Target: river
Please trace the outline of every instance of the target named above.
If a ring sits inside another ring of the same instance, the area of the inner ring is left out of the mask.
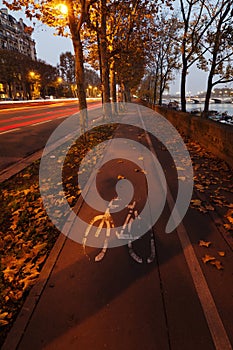
[[[211,103],[209,107],[210,112],[212,110],[218,111],[221,114],[225,112],[227,112],[229,116],[230,115],[233,116],[233,103],[225,104],[224,103],[222,104]],[[187,105],[186,107],[189,112],[192,110],[198,110],[203,111],[204,107],[204,104],[202,103],[197,104],[193,103],[187,103]]]

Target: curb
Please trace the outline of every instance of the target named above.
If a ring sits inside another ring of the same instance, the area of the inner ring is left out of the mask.
[[[41,271],[37,281],[30,291],[22,307],[5,340],[1,349],[4,350],[15,350],[19,345],[28,324],[38,303],[40,298],[47,283],[50,275],[58,258],[67,238],[61,233],[46,260],[46,262]]]
[[[0,183],[1,183],[7,180],[18,173],[37,160],[41,158],[43,151],[43,149],[37,151],[31,155],[27,157],[26,157],[14,164],[4,169],[0,172]]]

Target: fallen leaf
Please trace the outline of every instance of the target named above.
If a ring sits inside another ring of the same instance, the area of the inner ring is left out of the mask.
[[[210,256],[206,254],[202,259],[203,262],[206,263],[211,261],[216,260],[216,258],[212,256]]]
[[[201,240],[199,242],[199,246],[203,246],[208,248],[211,244],[211,243],[212,242],[208,241],[209,242]]]
[[[223,251],[218,251],[219,256],[224,257],[225,256],[225,252]]]
[[[46,254],[44,255],[39,257],[39,258],[36,263],[37,265],[38,266],[44,262],[47,256]]]
[[[5,320],[1,320],[0,318],[0,326],[4,326],[9,324],[9,322]]]
[[[195,200],[191,200],[191,204],[193,204],[195,206],[201,206],[202,203],[201,200],[197,199],[193,199]]]
[[[204,186],[200,184],[195,184],[195,187],[198,191],[203,192],[204,192]]]
[[[33,247],[33,252],[37,254],[39,252],[47,246],[47,245],[46,241],[45,243],[38,244]]]
[[[7,315],[8,317],[8,312],[3,312],[5,313],[1,313],[0,316],[0,320],[4,319]]]
[[[125,179],[125,177],[121,175],[118,175],[117,179],[118,177],[118,180],[123,179]]]
[[[32,189],[27,189],[23,191],[25,196],[32,191],[30,190]]]
[[[212,205],[208,204],[204,206],[206,207],[205,208],[208,210],[214,211],[215,209]]]
[[[224,228],[227,230],[231,230],[232,229],[232,225],[228,224],[224,224]]]
[[[228,210],[228,211],[226,215],[227,220],[231,223],[233,224],[233,209],[232,209]]]
[[[220,261],[216,260],[214,261],[209,262],[213,265],[219,270],[223,269],[223,267]]]
[[[24,291],[34,284],[37,277],[38,277],[39,273],[40,272],[35,271],[34,273],[30,275],[25,277],[25,278],[20,280],[20,284],[24,285],[23,286],[23,291]]]
[[[23,291],[19,290],[21,291],[16,291],[12,292],[12,290],[9,294],[8,300],[10,299],[14,302],[15,302],[23,297]]]

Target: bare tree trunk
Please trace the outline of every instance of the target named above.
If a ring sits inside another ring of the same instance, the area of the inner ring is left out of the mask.
[[[219,50],[220,41],[221,35],[221,28],[225,18],[228,14],[229,9],[230,11],[230,5],[228,5],[220,20],[218,24],[216,36],[214,46],[212,58],[211,67],[208,78],[207,86],[207,90],[205,100],[204,110],[203,113],[203,117],[208,117],[210,99],[213,86],[213,78],[215,73],[216,67],[217,58]]]
[[[131,102],[131,98],[130,89],[127,83],[123,83],[124,91],[123,89],[124,93],[124,102]]]
[[[24,100],[27,99],[27,93],[26,84],[24,80],[22,83],[23,97]]]
[[[116,105],[117,100],[116,85],[115,65],[115,64],[114,60],[113,58],[110,67],[110,81],[111,89],[112,105],[112,111],[113,115],[117,114]]]
[[[84,133],[88,125],[87,110],[86,94],[85,87],[85,80],[84,65],[83,48],[81,39],[80,34],[81,24],[78,29],[76,20],[75,15],[72,8],[69,12],[69,25],[72,37],[72,41],[74,49],[75,55],[75,70],[77,90],[77,94],[79,102],[80,114],[80,125],[82,133]]]
[[[12,91],[12,87],[11,82],[8,82],[8,90],[9,98],[13,98]]]
[[[208,116],[209,108],[210,99],[213,85],[212,82],[213,76],[211,75],[210,74],[208,78],[207,89],[205,99],[204,110],[202,116],[206,118]]]
[[[85,90],[85,76],[84,72],[83,55],[83,50],[81,40],[79,32],[75,41],[73,41],[75,54],[75,70],[76,78],[77,90],[77,94],[79,102],[80,114],[80,124],[83,134],[88,126],[87,113],[86,91]]]
[[[187,63],[185,59],[183,62],[183,65],[181,77],[181,110],[184,112],[186,112],[186,84],[187,68]]]
[[[185,18],[184,10],[183,1],[181,1],[181,8],[184,21],[185,28],[184,29],[184,34],[182,42],[182,49],[181,47],[182,53],[182,64],[181,83],[181,108],[182,112],[186,112],[186,81],[188,66],[187,67],[188,64],[186,56],[186,43],[188,30],[190,14],[191,14],[191,7],[189,7],[189,13],[187,18]],[[188,5],[191,6],[191,4]]]
[[[155,79],[154,85],[153,98],[153,104],[155,105],[157,101],[157,88],[158,80],[156,76]]]
[[[99,63],[100,77],[101,83],[101,87],[103,86],[103,82],[102,80],[103,76],[102,69],[102,62],[101,58],[100,45],[100,41],[99,32],[97,29],[97,41],[98,49]],[[102,103],[102,105],[104,101],[103,98],[103,89],[101,89],[101,93]],[[98,25],[98,21],[97,24],[97,28],[99,28]]]
[[[103,100],[103,108],[104,118],[112,118],[112,114],[110,106],[110,86],[109,71],[109,67],[107,51],[107,36],[106,34],[107,30],[106,21],[107,13],[106,0],[101,0],[100,7],[101,18],[100,35],[100,45],[99,45],[101,61],[102,82]]]
[[[163,90],[161,86],[160,85],[159,98],[159,106],[163,105],[162,104],[162,102]]]
[[[106,17],[107,15],[106,0],[101,0],[101,10],[100,8],[101,13],[101,17],[100,38],[100,53],[101,57],[102,73],[102,78],[103,98],[103,102],[106,103],[110,103],[110,94],[109,73],[109,67],[107,53],[107,46],[106,25]]]

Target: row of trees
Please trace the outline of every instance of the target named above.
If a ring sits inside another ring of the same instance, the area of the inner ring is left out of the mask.
[[[15,99],[30,99],[41,96],[44,97],[50,94],[54,94],[57,82],[58,72],[56,68],[42,61],[34,61],[29,57],[16,52],[12,55],[12,51],[7,50],[3,49],[5,50],[0,50],[0,81],[7,91],[10,98]],[[6,93],[6,91],[1,91],[2,95]]]
[[[0,52],[0,82],[3,87],[0,92],[0,96],[7,96],[11,99],[25,99],[46,98],[46,96],[67,97],[77,97],[77,88],[75,78],[75,58],[70,52],[62,53],[60,56],[59,64],[55,67],[40,60],[35,61],[29,57],[17,52],[12,53],[12,51],[3,49]],[[85,68],[85,87],[86,91],[90,86],[94,89],[96,95],[100,88],[100,80],[98,75],[94,70]]]
[[[231,58],[233,54],[232,46],[233,42],[233,24],[232,20],[233,8],[233,0],[204,0],[200,1],[194,0],[190,1],[186,0],[180,0],[182,17],[182,40],[181,44],[182,64],[181,89],[181,96],[182,110],[186,111],[185,91],[186,93],[186,79],[189,68],[196,62],[201,70],[202,69],[208,72],[207,90],[205,103],[204,114],[208,113],[211,93],[214,86],[218,84],[224,84],[233,80],[233,68],[231,62]]]
[[[182,110],[186,111],[186,80],[190,69],[195,63],[200,68],[209,72],[205,108],[205,113],[208,113],[210,95],[214,85],[231,81],[233,75],[231,61],[232,53],[232,10],[233,0],[181,0],[177,1],[167,0],[150,1],[146,0],[64,0],[61,4],[56,0],[43,1],[31,0],[3,0],[9,8],[15,10],[25,10],[26,15],[30,18],[35,18],[57,29],[58,34],[72,37],[75,56],[75,75],[77,87],[77,93],[81,109],[86,110],[86,97],[84,62],[88,62],[92,67],[100,71],[101,87],[104,103],[109,103],[112,96],[112,101],[116,102],[116,82],[120,85],[125,100],[130,101],[130,90],[138,85],[144,74],[146,69],[150,77],[149,84],[153,86],[153,100],[161,103],[164,90],[168,87],[169,81],[173,78],[174,70],[181,69],[181,98]],[[81,124],[85,129],[86,116],[83,112]]]
[[[75,56],[70,52],[65,52],[60,55],[60,59],[57,67],[60,76],[63,82],[62,87],[63,85],[63,96],[68,97],[77,97],[77,89],[75,73]],[[101,82],[99,76],[95,70],[86,67],[84,68],[85,82],[85,91],[88,92],[89,97],[97,97],[97,93],[99,95],[101,88]]]
[[[207,72],[206,93],[204,115],[208,114],[210,99],[213,87],[219,84],[225,84],[233,81],[233,69],[232,65],[233,49],[233,24],[232,20],[233,10],[233,0],[180,0],[178,9],[176,13],[167,11],[165,16],[163,13],[153,24],[151,31],[151,42],[152,44],[148,53],[150,60],[147,70],[147,75],[144,80],[141,87],[141,93],[145,95],[146,92],[153,90],[151,98],[155,104],[157,102],[161,104],[164,90],[172,79],[175,71],[181,69],[181,103],[182,111],[186,111],[186,86],[187,76],[191,67],[196,64],[198,68]]]
[[[146,62],[146,53],[149,44],[148,36],[151,19],[158,12],[160,4],[164,1],[152,2],[148,0],[128,0],[124,1],[114,0],[64,0],[62,4],[55,0],[44,1],[26,0],[15,1],[15,0],[3,1],[11,10],[25,10],[26,15],[30,18],[35,18],[47,24],[56,28],[59,34],[71,37],[73,45],[75,57],[75,71],[78,97],[81,110],[85,110],[87,106],[86,97],[84,66],[84,61],[88,61],[92,66],[100,71],[102,94],[104,103],[110,102],[110,95],[112,98],[112,102],[116,102],[116,82],[121,85],[124,97],[126,101],[130,100],[130,89],[137,85],[140,81],[144,73],[144,69]],[[86,126],[86,116],[84,111],[81,115],[81,123],[83,130]],[[108,115],[112,111],[106,111]],[[169,5],[169,0],[165,2]]]

